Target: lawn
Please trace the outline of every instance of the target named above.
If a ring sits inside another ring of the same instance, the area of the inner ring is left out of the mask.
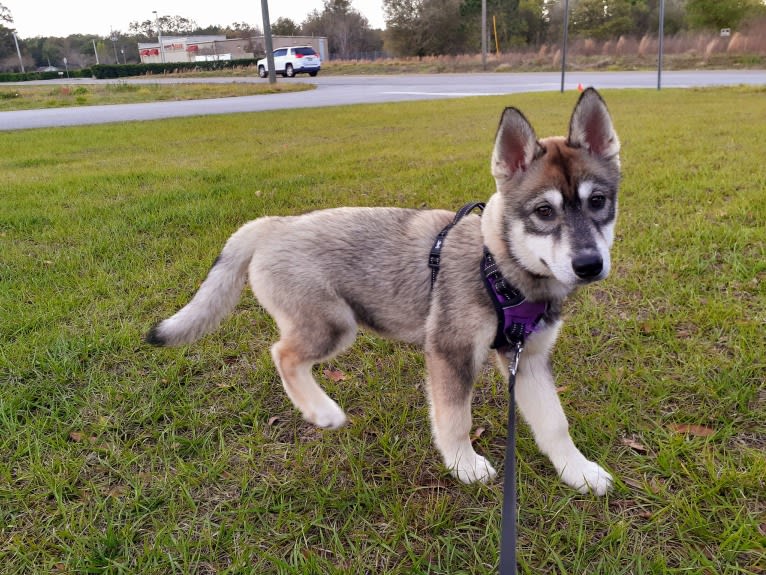
[[[565,132],[576,92],[293,111],[289,123],[278,113],[188,118],[155,122],[0,133],[0,496],[0,570],[5,574],[51,573],[226,574],[490,574],[497,566],[502,483],[465,486],[450,478],[431,443],[423,390],[424,362],[417,350],[363,333],[348,353],[317,369],[317,377],[352,418],[340,431],[318,431],[302,421],[282,391],[268,352],[276,336],[274,324],[249,293],[219,331],[186,348],[157,350],[141,342],[146,329],[188,301],[228,236],[243,222],[262,215],[298,213],[338,205],[391,205],[456,209],[468,200],[486,200],[493,189],[488,162],[497,121],[504,105],[520,106],[541,136]],[[766,572],[766,230],[765,89],[731,89],[604,92],[622,141],[624,174],[613,273],[606,281],[579,291],[566,310],[568,320],[553,359],[559,388],[577,445],[618,477],[614,491],[604,499],[580,495],[560,483],[522,424],[518,441],[520,517],[519,557],[524,574],[757,574]],[[476,448],[494,462],[502,475],[506,405],[503,384],[488,370],[477,383],[474,404]]]
[[[55,84],[35,85],[31,84],[11,85],[0,85],[0,111],[79,106],[186,100],[208,98],[219,98],[271,94],[281,92],[303,91],[313,89],[312,85],[304,83],[280,83],[276,84],[258,83],[245,83],[233,81],[229,83],[176,83],[172,84],[119,82],[95,84]]]

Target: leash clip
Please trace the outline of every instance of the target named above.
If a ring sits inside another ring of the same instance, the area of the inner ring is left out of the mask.
[[[520,357],[522,352],[524,348],[521,341],[515,341],[515,347],[508,353],[509,359],[509,367],[511,375],[515,377],[517,373]]]

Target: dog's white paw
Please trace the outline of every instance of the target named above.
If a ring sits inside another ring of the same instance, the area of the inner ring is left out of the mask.
[[[566,465],[560,473],[561,480],[568,485],[581,493],[588,493],[589,491],[599,496],[606,494],[611,487],[613,479],[610,473],[594,462],[588,460],[584,458],[580,463]]]
[[[318,427],[330,429],[338,429],[346,424],[347,418],[343,410],[339,407],[337,403],[329,398],[325,399],[320,406],[316,406],[312,413],[304,413],[304,418]]]
[[[451,473],[463,483],[470,483],[479,482],[486,483],[495,477],[497,473],[496,471],[486,458],[473,452],[469,454],[465,454],[458,458],[451,467]]]

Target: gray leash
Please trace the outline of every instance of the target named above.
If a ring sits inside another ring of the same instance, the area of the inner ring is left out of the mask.
[[[523,348],[521,341],[517,341],[509,357],[509,403],[505,457],[505,471],[503,487],[503,506],[501,522],[501,543],[500,550],[499,575],[515,575],[517,571],[516,555],[517,535],[517,508],[515,452],[516,443],[515,422],[515,404],[514,393],[516,375],[519,361]]]

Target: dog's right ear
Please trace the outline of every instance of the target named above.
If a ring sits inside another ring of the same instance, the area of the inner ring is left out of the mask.
[[[539,146],[534,130],[522,113],[517,108],[507,107],[501,117],[495,140],[495,144],[492,156],[491,167],[492,174],[498,182],[511,178],[517,173],[526,169],[535,157]]]

